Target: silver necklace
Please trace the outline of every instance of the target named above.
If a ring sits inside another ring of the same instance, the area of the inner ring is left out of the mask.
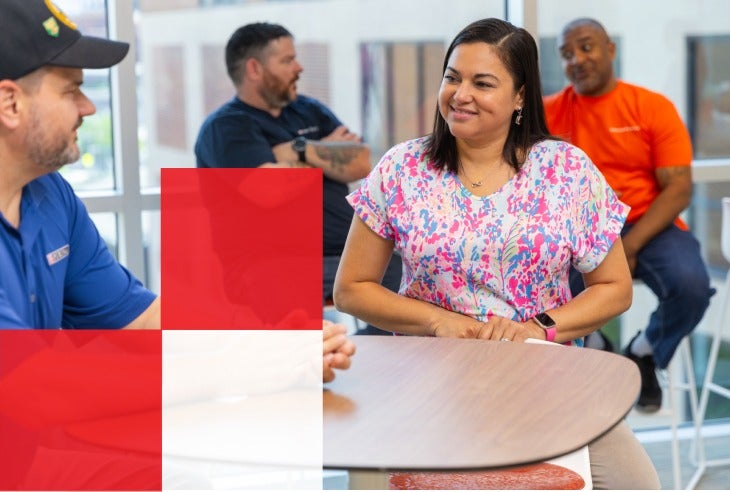
[[[459,165],[464,176],[474,189],[482,186],[483,184],[483,180],[474,181],[468,176],[463,165],[459,161]]]

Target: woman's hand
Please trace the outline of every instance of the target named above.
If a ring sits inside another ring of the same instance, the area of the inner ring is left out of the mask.
[[[484,339],[500,341],[505,340],[523,342],[528,338],[545,339],[545,332],[532,320],[522,323],[492,314],[486,322],[482,322],[469,316],[449,311],[448,310],[445,316],[439,316],[438,323],[432,333],[435,336],[439,337]]]
[[[490,316],[485,323],[467,316],[451,312],[450,315],[444,318],[433,331],[433,336],[457,338],[474,338],[501,341],[505,340],[523,342],[528,338],[545,340],[545,332],[532,320],[522,323],[506,318],[494,315]]]
[[[451,338],[478,338],[478,335],[484,324],[478,320],[465,315],[443,309],[443,314],[438,316],[437,324],[431,332],[433,336]]]
[[[486,322],[482,323],[476,338],[503,341],[510,341],[523,342],[528,338],[533,338],[541,340],[545,340],[545,334],[544,330],[531,320],[523,323],[499,316],[491,315]]]

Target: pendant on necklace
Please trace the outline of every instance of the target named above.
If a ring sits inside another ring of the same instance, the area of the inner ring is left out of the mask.
[[[471,183],[472,187],[481,187],[482,185],[482,181],[477,181],[479,182],[473,182]]]

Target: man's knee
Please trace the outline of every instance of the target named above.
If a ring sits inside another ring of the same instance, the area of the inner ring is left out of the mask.
[[[702,318],[710,303],[711,298],[716,291],[710,286],[709,277],[704,269],[694,271],[678,269],[674,279],[669,279],[664,285],[663,291],[659,296],[658,302],[667,309],[673,310],[680,306],[687,326],[687,334],[691,331]]]

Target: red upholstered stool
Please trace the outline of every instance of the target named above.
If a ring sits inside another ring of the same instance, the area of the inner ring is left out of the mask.
[[[517,489],[526,490],[581,490],[585,485],[583,478],[577,473],[569,469],[549,463],[540,463],[531,465],[504,469],[473,472],[425,472],[389,473],[389,489],[394,490],[513,490]]]

